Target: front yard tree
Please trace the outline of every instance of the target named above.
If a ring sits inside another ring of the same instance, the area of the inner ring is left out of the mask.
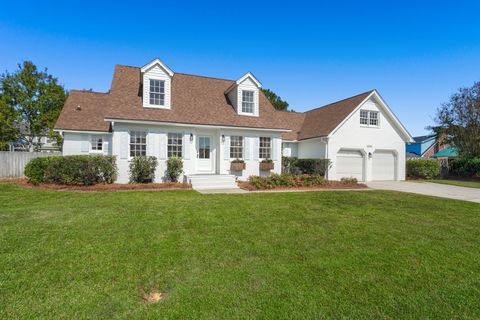
[[[288,102],[285,101],[281,99],[282,98],[269,89],[261,89],[262,91],[273,106],[276,109],[282,111],[288,111],[288,106],[289,106]]]
[[[0,100],[3,100],[6,108],[13,111],[15,120],[15,128],[17,137],[25,142],[32,151],[36,146],[35,137],[46,135],[59,139],[59,135],[52,132],[52,130],[67,97],[67,93],[63,86],[58,83],[58,79],[47,73],[47,69],[40,71],[31,61],[26,61],[18,65],[18,69],[13,73],[6,72],[0,76]]]
[[[455,146],[458,150],[459,154],[465,157],[480,157],[480,82],[476,82],[472,87],[466,88],[461,88],[458,92],[451,96],[449,101],[441,105],[437,112],[436,121],[438,125],[434,130],[445,135],[447,141]]]
[[[15,125],[16,121],[16,116],[14,111],[0,96],[0,150],[7,150],[8,143],[17,139],[17,130]]]

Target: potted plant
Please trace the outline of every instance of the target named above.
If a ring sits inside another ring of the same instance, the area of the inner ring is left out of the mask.
[[[241,171],[245,169],[246,165],[244,161],[245,160],[240,159],[236,159],[231,161],[231,165],[230,170],[233,171]]]
[[[274,169],[274,163],[272,159],[265,159],[260,162],[260,170],[263,171],[269,171]]]

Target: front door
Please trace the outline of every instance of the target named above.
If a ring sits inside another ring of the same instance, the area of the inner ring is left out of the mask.
[[[197,171],[202,172],[213,172],[213,168],[212,145],[212,136],[197,136]]]

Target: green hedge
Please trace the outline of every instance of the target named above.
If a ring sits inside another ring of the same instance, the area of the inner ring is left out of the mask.
[[[129,165],[130,173],[130,183],[152,183],[155,177],[155,172],[158,162],[156,157],[152,156],[136,156],[131,160]]]
[[[117,172],[116,160],[114,156],[102,155],[73,155],[71,156],[53,156],[36,158],[31,160],[25,168],[25,174],[29,181],[34,184],[45,183],[52,183],[72,185],[91,185],[101,183],[112,183],[116,180]]]
[[[411,178],[426,179],[433,179],[437,178],[440,174],[440,162],[436,160],[416,159],[407,160],[406,165],[406,172],[407,176]]]
[[[323,176],[319,175],[306,175],[276,174],[272,174],[268,176],[249,176],[249,183],[257,189],[271,189],[277,187],[289,187],[312,186],[319,186],[324,185],[326,181]]]
[[[449,164],[449,170],[450,174],[463,177],[480,177],[480,158],[458,158],[450,161]]]
[[[282,157],[282,173],[289,174],[300,175],[304,174],[315,175],[319,175],[324,176],[330,165],[330,159],[314,159],[310,158],[304,159],[299,159],[295,157]]]

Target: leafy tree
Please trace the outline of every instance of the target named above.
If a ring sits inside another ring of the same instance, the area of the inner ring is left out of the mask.
[[[9,142],[17,140],[17,129],[15,125],[16,119],[16,115],[13,109],[0,97],[0,150],[7,150],[7,145]]]
[[[10,113],[13,113],[15,133],[16,137],[26,142],[31,151],[39,145],[34,138],[46,135],[57,139],[58,144],[60,141],[60,136],[52,131],[56,121],[67,97],[67,91],[58,83],[58,79],[47,73],[47,69],[40,71],[31,61],[26,61],[18,65],[18,70],[11,74],[7,72],[0,76],[0,101],[3,101],[2,110],[9,116],[5,116],[6,122],[11,121]],[[0,115],[0,124],[3,125],[3,119]],[[5,143],[3,133],[1,137],[3,143]]]
[[[266,96],[275,109],[282,111],[288,111],[288,107],[289,105],[287,101],[282,100],[280,96],[279,96],[269,89],[262,89],[262,91]]]
[[[444,134],[447,142],[453,144],[461,155],[465,157],[480,157],[480,82],[476,82],[472,87],[459,89],[459,91],[451,96],[449,101],[442,104],[437,111],[437,115],[435,120],[438,126],[431,129],[440,134]]]

